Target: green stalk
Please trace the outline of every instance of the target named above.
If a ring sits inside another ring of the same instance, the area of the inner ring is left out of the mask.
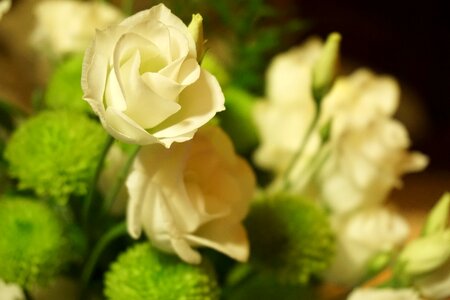
[[[283,182],[282,191],[286,191],[290,189],[291,185],[289,178],[296,164],[296,163],[303,154],[310,138],[318,122],[320,114],[320,110],[321,109],[317,108],[313,119],[309,125],[309,126],[301,143],[300,146],[297,151],[292,158],[286,170],[283,175]]]
[[[105,199],[104,206],[105,212],[110,212],[111,208],[112,208],[123,185],[126,179],[133,162],[136,156],[140,149],[140,145],[135,145],[127,160],[125,164],[121,170],[114,183],[113,187],[108,193]]]
[[[101,154],[98,161],[95,172],[89,187],[88,193],[85,198],[83,203],[82,212],[82,223],[85,228],[89,227],[88,226],[90,210],[91,210],[93,198],[94,196],[98,180],[107,154],[114,141],[113,137],[108,135],[108,137],[105,143]]]
[[[92,274],[99,259],[101,255],[106,248],[114,240],[123,235],[127,234],[127,227],[125,222],[121,222],[108,230],[100,239],[93,249],[84,267],[81,275],[81,279],[83,290],[85,290],[91,278]]]
[[[301,178],[298,179],[296,185],[296,191],[302,191],[306,187],[311,180],[317,173],[329,157],[331,151],[330,150],[329,144],[324,144],[326,145],[321,145],[321,147],[311,160],[308,163],[305,169],[304,168],[305,173],[301,174]]]

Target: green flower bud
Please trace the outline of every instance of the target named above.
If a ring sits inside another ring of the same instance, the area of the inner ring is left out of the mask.
[[[203,261],[201,265],[192,265],[182,262],[178,257],[160,252],[152,248],[149,243],[142,243],[134,246],[121,255],[111,266],[105,277],[105,294],[108,300],[122,300],[126,299],[141,300],[207,300],[219,298],[219,291],[217,283],[212,271]]]
[[[64,111],[47,111],[27,120],[13,134],[5,150],[5,157],[9,164],[11,175],[19,179],[19,189],[33,189],[41,197],[52,197],[62,202],[66,201],[70,194],[86,195],[90,181],[95,171],[96,165],[107,137],[102,127],[96,122],[81,114]]]
[[[246,221],[251,247],[251,262],[261,268],[274,272],[282,281],[292,283],[307,283],[312,275],[319,274],[329,266],[333,255],[335,246],[332,232],[325,212],[312,202],[292,196],[280,195],[268,201],[259,201],[254,204]]]
[[[447,227],[448,219],[448,215],[450,207],[450,193],[445,193],[431,211],[428,216],[425,224],[422,230],[422,235],[430,235],[442,231]]]
[[[203,19],[201,15],[197,13],[192,15],[192,19],[189,25],[188,24],[188,29],[190,32],[196,44],[197,54],[197,59],[200,63],[201,62],[205,52],[204,47],[205,39],[204,41],[203,28]]]
[[[414,276],[424,274],[437,268],[446,262],[450,257],[450,229],[430,235],[421,237],[408,243],[399,255],[399,262],[404,265],[402,271],[409,276]]]
[[[86,101],[82,100],[83,94],[80,82],[83,58],[83,55],[75,55],[69,57],[56,67],[48,83],[44,98],[46,106],[52,109],[66,109],[72,111],[87,113],[93,112],[92,110]]]
[[[66,240],[63,236],[62,226],[59,219],[53,211],[42,202],[35,201],[25,198],[9,196],[0,200],[0,277],[8,282],[13,282],[26,287],[36,284],[46,283],[58,273],[65,262],[65,253]]]
[[[319,103],[328,92],[330,89],[335,78],[336,73],[336,69],[339,56],[339,50],[341,39],[341,35],[338,33],[331,33],[328,37],[326,41],[323,49],[321,54],[319,58],[315,64],[313,70],[313,91],[314,99]]]

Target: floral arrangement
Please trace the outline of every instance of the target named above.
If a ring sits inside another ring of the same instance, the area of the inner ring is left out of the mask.
[[[447,224],[450,207],[450,194],[444,194],[425,219],[420,236],[409,239],[409,226],[403,217],[385,204],[391,189],[400,187],[402,174],[424,170],[428,162],[427,156],[409,150],[410,142],[405,126],[393,118],[399,104],[399,87],[396,79],[361,68],[348,75],[337,74],[341,36],[332,32],[325,41],[314,37],[288,51],[277,49],[276,44],[285,33],[301,30],[302,22],[292,21],[284,27],[273,25],[255,30],[244,21],[231,21],[235,7],[224,0],[206,4],[235,34],[227,40],[229,62],[214,51],[214,40],[205,40],[202,15],[195,13],[187,24],[162,3],[135,13],[130,10],[132,2],[126,1],[122,11],[108,2],[44,1],[36,5],[36,26],[29,43],[51,64],[52,73],[31,114],[6,101],[1,101],[0,144],[0,299],[169,299],[321,299],[320,287],[330,282],[341,285],[340,299],[444,299],[450,296],[450,229]],[[240,11],[256,20],[274,12],[263,0],[252,0]],[[11,1],[1,0],[0,17],[10,9]],[[169,3],[183,14],[184,3],[173,1]],[[265,66],[265,57],[272,51],[280,52]],[[247,41],[250,31],[258,40]],[[267,67],[264,83],[260,70]]]

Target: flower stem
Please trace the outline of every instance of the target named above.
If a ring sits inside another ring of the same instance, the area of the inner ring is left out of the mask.
[[[86,229],[88,226],[89,219],[89,215],[91,208],[93,199],[97,184],[99,176],[101,171],[107,154],[114,141],[113,137],[108,135],[108,137],[105,143],[101,154],[98,161],[95,172],[89,187],[88,193],[85,198],[83,203],[82,212],[82,223]]]
[[[231,276],[238,274],[236,278],[229,280],[223,289],[222,295],[225,300],[233,298],[233,294],[241,288],[247,284],[257,275],[257,271],[252,266],[248,265],[238,265],[235,269],[231,271]]]
[[[322,144],[320,149],[315,154],[313,158],[309,161],[304,170],[305,174],[300,174],[300,178],[297,179],[296,186],[296,191],[302,191],[310,182],[315,176],[324,164],[329,157],[330,153],[330,149],[328,144]]]
[[[296,164],[299,159],[303,154],[310,138],[318,122],[320,114],[320,108],[318,107],[315,112],[314,117],[310,124],[306,132],[304,137],[301,142],[300,146],[297,151],[292,158],[288,166],[283,175],[283,183],[282,190],[285,191],[289,190],[291,186],[291,183],[289,177],[291,174]]]
[[[140,149],[140,145],[134,145],[134,147],[131,152],[125,164],[121,170],[114,183],[113,187],[108,193],[105,200],[104,205],[105,212],[110,212],[110,211],[113,206],[122,187],[126,179],[133,162],[136,156]]]
[[[117,238],[127,233],[127,228],[125,222],[121,222],[111,228],[102,236],[98,242],[94,247],[84,267],[81,275],[81,279],[83,290],[85,290],[91,277],[95,267],[101,254],[110,243]]]

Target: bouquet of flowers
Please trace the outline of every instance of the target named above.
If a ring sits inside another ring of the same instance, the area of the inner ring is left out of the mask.
[[[293,20],[282,26],[274,24],[258,28],[261,17],[275,16],[274,9],[260,0],[252,0],[239,8],[225,0],[211,2],[193,1],[190,6],[176,0],[166,3],[181,15],[202,6],[205,10],[205,34],[202,14],[196,13],[186,24],[163,3],[135,12],[131,1],[124,1],[123,10],[107,2],[63,0],[47,0],[35,5],[36,26],[29,41],[50,66],[51,75],[41,93],[35,93],[33,113],[26,112],[7,101],[1,101],[0,144],[0,299],[168,299],[325,299],[321,287],[329,283],[340,284],[339,299],[444,299],[450,296],[450,229],[447,224],[450,205],[450,194],[444,194],[426,218],[419,237],[409,238],[409,226],[401,215],[385,205],[391,189],[401,186],[401,175],[424,169],[429,161],[425,155],[407,150],[411,146],[406,128],[392,117],[398,107],[399,87],[394,78],[360,68],[349,75],[338,75],[340,35],[332,32],[324,41],[316,37],[275,56],[267,66],[264,57],[277,50],[277,43],[286,32],[300,31],[304,23]],[[207,16],[215,16],[230,28],[231,35],[206,41]],[[6,14],[12,3],[1,0],[0,15]],[[237,22],[232,13],[241,14]]]

